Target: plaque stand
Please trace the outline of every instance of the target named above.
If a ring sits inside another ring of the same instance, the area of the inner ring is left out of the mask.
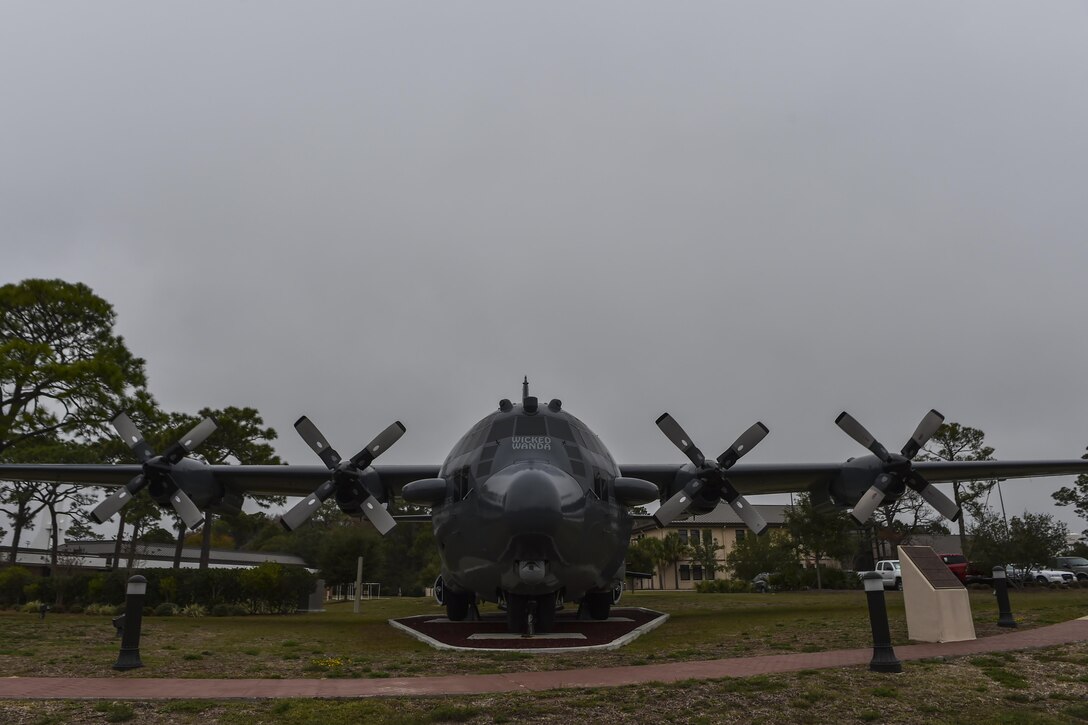
[[[898,551],[900,560],[904,602],[909,639],[926,642],[950,642],[976,639],[968,592],[961,582],[948,568],[930,546],[899,546]]]

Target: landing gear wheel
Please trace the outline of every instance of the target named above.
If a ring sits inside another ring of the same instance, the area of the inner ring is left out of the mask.
[[[552,631],[555,619],[556,593],[551,593],[537,597],[509,594],[505,594],[508,632],[522,634],[529,634],[529,615],[533,616],[533,625],[531,634],[545,633]]]
[[[508,631],[514,633],[521,634],[526,632],[527,627],[528,605],[528,598],[520,595],[507,594],[505,598],[506,602],[507,623]]]
[[[444,595],[447,616],[450,621],[463,621],[468,616],[469,608],[473,604],[474,594],[470,592],[457,592],[450,589],[446,588]]]
[[[609,616],[612,602],[612,592],[587,592],[584,598],[583,602],[591,618],[600,621],[607,620]]]
[[[556,595],[552,593],[537,598],[536,603],[536,619],[535,628],[538,633],[547,633],[552,631],[554,624],[556,608]]]

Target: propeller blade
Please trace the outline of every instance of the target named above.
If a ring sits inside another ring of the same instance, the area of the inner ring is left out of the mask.
[[[399,440],[405,432],[406,428],[399,420],[389,426],[376,437],[362,450],[350,459],[353,465],[362,468],[369,466],[371,462]]]
[[[908,483],[920,496],[943,516],[951,521],[957,521],[962,512],[955,502],[931,484],[918,473],[913,473]]]
[[[883,461],[888,462],[890,457],[886,448],[882,445],[855,419],[844,410],[835,420],[836,424],[848,435]]]
[[[383,536],[389,532],[397,523],[375,496],[371,495],[363,503],[362,510],[368,519],[378,532]]]
[[[867,490],[853,507],[852,515],[859,524],[865,524],[872,516],[876,509],[884,500],[886,490],[892,479],[886,474],[879,475],[871,488]]]
[[[141,474],[135,477],[126,485],[118,488],[114,493],[92,510],[90,517],[98,524],[104,523],[111,518],[125,506],[133,496],[148,484],[145,476]]]
[[[208,417],[203,420],[178,441],[187,453],[191,453],[213,433],[218,428],[214,418]]]
[[[284,514],[279,517],[280,524],[288,531],[293,531],[306,522],[325,500],[329,498],[335,491],[335,483],[330,480],[325,482],[316,490]]]
[[[663,527],[674,520],[682,516],[690,505],[694,495],[705,485],[699,478],[693,478],[688,484],[659,507],[652,516],[659,527]]]
[[[189,530],[198,528],[205,520],[204,515],[185,492],[177,486],[170,498],[171,504],[175,511],[185,524]]]
[[[705,462],[705,458],[701,451],[692,443],[691,439],[677,422],[666,412],[655,421],[658,427],[675,446],[683,452],[696,467],[702,467]]]
[[[153,451],[146,442],[143,435],[125,412],[121,412],[111,421],[114,428],[119,435],[135,454],[138,460],[142,463],[154,456]]]
[[[300,435],[316,452],[328,469],[334,469],[340,462],[341,458],[337,452],[330,446],[317,428],[306,416],[302,416],[293,425]]]
[[[936,432],[944,420],[944,416],[935,410],[930,410],[919,424],[911,438],[904,446],[901,453],[908,460],[913,459]]]
[[[750,530],[759,535],[765,531],[768,525],[766,521],[752,505],[727,482],[723,487],[723,497],[733,510],[742,520]]]
[[[191,453],[215,431],[217,426],[213,418],[204,419],[184,435],[163,454],[163,459],[171,465],[178,463],[184,455]]]
[[[769,433],[769,429],[761,422],[757,422],[744,432],[717,460],[723,469],[728,469],[753,448]]]

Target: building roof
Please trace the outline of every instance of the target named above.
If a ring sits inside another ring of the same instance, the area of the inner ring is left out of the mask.
[[[252,567],[268,561],[307,567],[306,562],[300,557],[291,554],[250,551],[242,551],[211,548],[209,552],[209,566],[216,568]],[[111,562],[116,544],[114,540],[69,541],[59,547],[58,552],[63,557],[76,558],[79,566],[92,567],[108,566]],[[155,544],[139,543],[137,547],[136,558],[141,568],[170,567],[174,562],[175,544]],[[187,546],[182,549],[181,566],[188,568],[199,564],[201,548]],[[127,562],[129,546],[128,541],[122,545],[120,561]]]
[[[667,524],[665,528],[684,528],[709,526],[726,527],[745,527],[744,523],[729,505],[725,503],[720,503],[713,511],[705,514],[700,514],[677,520]],[[752,504],[753,508],[759,512],[770,526],[783,526],[785,510],[789,508],[789,504]],[[636,523],[635,530],[640,531],[658,528],[656,523],[651,518]]]

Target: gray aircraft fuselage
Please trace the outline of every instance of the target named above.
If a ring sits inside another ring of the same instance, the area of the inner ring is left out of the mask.
[[[480,421],[460,439],[442,466],[438,477],[446,483],[445,499],[432,507],[433,524],[441,558],[444,583],[449,590],[473,593],[485,601],[502,601],[509,595],[534,598],[555,593],[568,601],[577,601],[590,592],[609,592],[623,583],[625,557],[634,521],[628,511],[633,499],[627,488],[617,492],[616,481],[642,484],[639,503],[657,499],[657,488],[650,483],[622,479],[615,461],[594,433],[557,403],[535,406],[528,400],[523,405],[506,404]]]

